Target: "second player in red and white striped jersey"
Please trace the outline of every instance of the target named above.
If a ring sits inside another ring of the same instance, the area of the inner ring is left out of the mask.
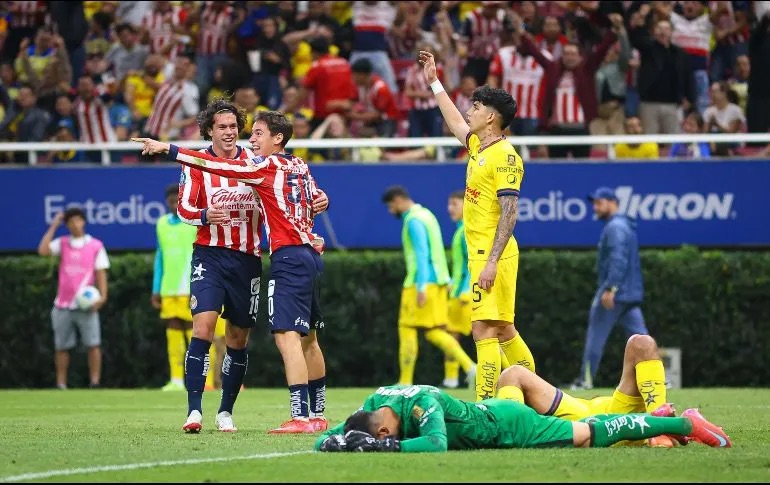
[[[183,222],[199,227],[195,244],[206,246],[223,247],[259,256],[262,219],[259,197],[252,186],[239,181],[230,179],[206,172],[189,166],[184,166],[180,180],[178,214]],[[229,223],[204,225],[202,219],[203,210],[213,206],[217,206],[230,211]],[[221,159],[226,163],[242,163],[256,157],[251,150],[238,147],[235,160]],[[197,154],[204,153],[214,157],[214,150],[210,147],[200,152],[189,151]]]
[[[500,48],[490,64],[489,75],[498,78],[497,86],[507,91],[518,103],[517,117],[523,119],[536,119],[540,117],[540,103],[541,89],[544,76],[544,70],[533,56],[526,56],[516,51],[516,46],[508,46]],[[552,58],[549,52],[543,49],[543,53],[548,59]]]
[[[202,152],[181,148],[172,144],[169,151],[170,157],[192,169],[199,169],[214,176],[226,177],[254,188],[258,196],[260,206],[265,217],[264,221],[271,253],[284,246],[297,246],[308,244],[316,246],[323,240],[313,232],[313,217],[312,202],[319,191],[307,165],[301,158],[285,153],[276,153],[265,158],[258,156],[236,160],[230,160],[217,157],[208,152]]]

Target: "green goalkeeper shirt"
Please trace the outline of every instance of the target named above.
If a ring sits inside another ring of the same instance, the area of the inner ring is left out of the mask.
[[[471,403],[457,399],[432,386],[422,385],[392,385],[378,388],[375,392],[367,397],[361,409],[365,411],[375,411],[382,407],[389,407],[399,416],[401,423],[400,428],[401,452],[425,452],[499,447],[499,428],[496,417],[489,410],[491,402]],[[344,422],[326,432],[314,443],[317,451],[324,439],[333,434],[342,434],[344,430]]]

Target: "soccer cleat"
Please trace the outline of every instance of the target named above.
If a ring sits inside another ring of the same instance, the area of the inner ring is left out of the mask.
[[[271,434],[290,434],[311,433],[315,433],[316,431],[313,424],[311,424],[309,420],[305,420],[297,418],[293,418],[283,423],[280,427],[273,429],[268,432]]]
[[[163,391],[184,391],[185,387],[184,383],[180,382],[170,381],[168,383],[164,385],[161,389]]]
[[[466,374],[466,384],[469,389],[475,391],[476,379],[477,366],[474,364],[468,371]]]
[[[696,408],[685,409],[681,416],[690,420],[692,424],[692,430],[688,437],[703,444],[713,447],[722,447],[729,448],[732,444],[731,440],[721,427],[715,425],[706,420]]]
[[[676,438],[671,435],[662,435],[654,437],[648,439],[648,447],[665,448],[674,448],[677,444]]]
[[[316,432],[325,431],[328,429],[328,421],[325,417],[321,416],[310,417],[310,422]]]
[[[657,417],[673,417],[676,415],[676,411],[672,403],[664,403],[650,414]]]
[[[238,428],[234,425],[231,413],[226,411],[222,411],[217,414],[215,420],[216,425],[218,430],[224,432],[236,432]]]
[[[202,426],[202,417],[201,413],[197,410],[193,410],[189,415],[185,423],[182,428],[186,433],[200,433]]]
[[[650,414],[657,417],[676,417],[676,411],[673,404],[669,403],[665,403]],[[690,441],[689,437],[676,435],[664,435],[671,440],[675,440],[679,444],[683,446],[687,445]],[[653,444],[654,441],[659,442],[666,443],[666,440],[662,439],[658,440],[655,438],[650,438],[650,446],[654,447],[659,446],[672,447],[658,444]]]

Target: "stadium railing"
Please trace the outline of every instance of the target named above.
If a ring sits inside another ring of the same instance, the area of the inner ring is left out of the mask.
[[[747,143],[758,144],[762,143],[770,144],[770,133],[737,133],[735,134],[696,134],[616,135],[577,136],[532,136],[510,137],[511,142],[520,149],[522,157],[526,160],[530,160],[528,147],[564,145],[579,145],[606,146],[606,156],[602,156],[600,160],[615,159],[614,145],[620,143],[634,144],[652,142],[660,144],[709,142],[742,145]],[[429,146],[454,148],[462,145],[455,137],[415,137],[411,138],[347,138],[314,140],[310,139],[292,139],[286,148],[305,148],[314,149],[337,148],[348,148],[354,151],[353,161],[356,161],[355,149],[376,147],[383,148],[417,148]],[[92,151],[101,151],[101,164],[108,165],[113,163],[110,156],[111,152],[138,152],[139,143],[127,141],[95,144],[81,143],[46,142],[34,143],[22,142],[0,143],[0,152],[28,152],[28,165],[38,165],[39,153],[67,150]],[[204,139],[194,141],[178,141],[173,143],[185,148],[198,149],[209,145]],[[447,160],[444,149],[436,150],[436,161],[443,162]],[[533,158],[532,162],[539,161]]]

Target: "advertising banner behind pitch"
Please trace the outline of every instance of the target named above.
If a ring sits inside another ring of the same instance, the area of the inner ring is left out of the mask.
[[[615,187],[622,212],[638,220],[639,241],[644,246],[770,246],[770,161],[730,161],[722,162],[568,163],[526,163],[515,233],[521,247],[595,247],[602,225],[595,218],[586,195],[600,185]],[[0,169],[3,226],[0,251],[34,251],[55,213],[77,204],[85,210],[89,221],[88,232],[103,240],[110,250],[155,248],[154,224],[165,211],[163,196],[165,187],[179,181],[180,168],[173,164],[152,166],[78,167],[33,167]],[[400,248],[401,222],[388,214],[380,196],[391,183],[405,185],[415,200],[433,210],[440,221],[447,245],[455,228],[446,211],[448,194],[464,188],[465,164],[355,165],[313,165],[313,175],[332,201],[327,217],[315,219],[317,232],[326,238],[328,247],[363,248]]]

